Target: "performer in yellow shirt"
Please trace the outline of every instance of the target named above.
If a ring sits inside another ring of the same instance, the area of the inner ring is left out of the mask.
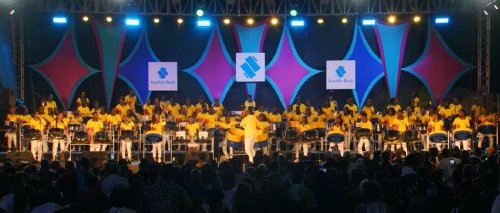
[[[157,162],[162,162],[164,147],[166,139],[166,136],[164,130],[164,123],[162,122],[159,114],[154,114],[152,118],[152,122],[150,126],[150,130],[146,132],[146,139],[148,135],[153,134],[157,135],[161,137],[161,141],[159,142],[152,143],[152,149],[153,159]]]
[[[479,117],[480,115],[481,110],[481,106],[478,102],[478,98],[476,97],[474,97],[474,104],[471,108],[471,117],[474,118]]]
[[[198,123],[194,117],[194,116],[190,117],[189,116],[188,122],[186,125],[186,127],[188,138],[192,144],[194,141],[198,132],[201,128],[200,124]]]
[[[120,124],[122,116],[118,114],[117,115],[117,110],[115,109],[111,109],[111,112],[107,117],[106,123],[111,125],[112,126],[116,126]]]
[[[434,112],[430,113],[431,119],[428,124],[428,128],[429,136],[431,136],[435,134],[443,134],[447,135],[447,133],[444,129],[444,123],[442,120],[438,119],[438,114]],[[437,142],[436,147],[439,149],[437,150],[441,150],[441,144]],[[428,151],[431,144],[430,143],[430,139],[427,143],[427,148],[426,148]]]
[[[368,120],[369,118],[370,120],[375,113],[375,110],[372,104],[372,99],[368,99],[366,105],[362,108],[362,112],[364,112],[367,116]]]
[[[122,116],[129,113],[130,108],[127,104],[124,97],[121,97],[119,103],[115,108],[117,113],[121,116]]]
[[[466,138],[459,138],[455,137],[455,140],[456,146],[461,147],[461,149],[466,150],[470,150],[471,146],[472,129],[471,128],[471,119],[468,115],[467,117],[463,109],[460,109],[457,117],[454,119],[453,124],[454,136],[459,136],[458,133],[464,133],[470,135]],[[459,145],[462,144],[462,146]]]
[[[249,107],[252,107],[254,110],[256,106],[256,102],[253,100],[251,95],[247,95],[247,99],[245,101],[243,105],[245,108],[245,110],[248,110]]]
[[[226,133],[229,129],[234,128],[235,128],[236,124],[237,123],[233,120],[231,118],[229,115],[225,115],[222,121],[217,122],[216,125],[217,127],[222,128]],[[227,152],[228,148],[227,143],[227,137],[224,137],[224,138],[220,144],[221,144],[222,149],[224,156],[227,156],[228,158],[232,158],[233,152],[233,147],[229,147],[229,153]]]
[[[329,129],[327,135],[339,134],[340,135],[345,139],[345,135],[346,131],[341,119],[342,118],[334,118],[335,122],[334,123]],[[344,147],[345,141],[343,141],[336,143],[329,141],[329,151],[333,151],[336,144],[340,155],[343,156],[344,152]]]
[[[451,111],[452,115],[458,115],[460,110],[464,109],[463,108],[462,106],[458,101],[458,100],[455,96],[453,99],[453,103],[451,103],[449,107]]]
[[[90,102],[90,100],[86,97],[86,93],[83,91],[82,91],[80,96],[78,97],[76,101],[77,105],[77,106],[81,106],[83,102],[86,102],[88,105]]]
[[[23,108],[22,114],[21,114],[18,116],[18,120],[20,123],[24,123],[25,124],[29,123],[32,118],[33,117],[29,114],[29,110],[26,108],[24,110]]]
[[[346,108],[350,110],[353,114],[353,115],[357,113],[358,113],[358,109],[356,105],[355,103],[354,105],[354,100],[351,98],[350,97],[347,101],[347,102],[344,107],[345,110]]]
[[[16,114],[16,108],[14,107],[10,107],[9,109],[9,113],[7,116],[5,121],[9,124],[7,131],[5,133],[5,137],[7,137],[7,152],[11,152],[13,146],[14,150],[17,148],[17,123],[20,122],[19,115]]]
[[[149,99],[147,99],[145,104],[143,106],[143,114],[149,116],[151,119],[152,113],[153,115],[154,105],[151,104],[151,100]]]
[[[190,117],[196,112],[196,107],[193,105],[191,103],[189,98],[186,98],[185,104],[182,106],[186,111],[187,116]]]
[[[131,89],[127,95],[125,96],[125,100],[126,104],[130,107],[128,108],[134,112],[136,112],[135,110],[135,106],[137,102],[137,97],[132,89]]]
[[[406,131],[409,126],[409,124],[408,119],[404,117],[404,114],[401,110],[397,112],[397,116],[396,118],[391,120],[390,123],[390,129],[398,131],[400,135],[401,135]],[[396,151],[396,149],[401,148],[404,150],[406,154],[408,154],[407,145],[402,139],[402,137],[400,137],[399,142],[398,144],[393,146],[389,145],[385,145],[385,150],[390,149],[393,151]]]
[[[35,159],[40,162],[42,159],[43,155],[43,151],[42,134],[43,134],[45,130],[46,124],[45,120],[41,119],[39,113],[35,112],[32,120],[30,120],[29,124],[31,128],[38,131],[40,135],[31,140],[31,151]]]
[[[338,105],[337,102],[334,98],[332,94],[330,94],[327,101],[328,101],[329,105],[330,111],[336,111]],[[326,112],[325,114],[327,114]]]
[[[91,116],[89,107],[86,105],[89,104],[85,101],[81,101],[81,103],[79,107],[78,107],[76,111],[78,112],[81,117]]]
[[[248,106],[247,111],[248,114],[244,117],[240,123],[240,125],[244,130],[245,139],[244,140],[245,151],[249,159],[249,163],[253,163],[253,159],[255,155],[255,151],[254,148],[257,137],[257,124],[258,120],[254,114],[253,107],[249,107]]]
[[[66,149],[66,145],[64,139],[65,138],[60,138],[54,137],[56,138],[51,138],[52,140],[52,159],[55,160],[58,153],[58,148],[60,149],[60,153],[63,153]],[[51,122],[49,126],[49,132],[53,128],[60,130],[64,130],[63,131],[66,136],[67,130],[67,123],[65,123],[63,118],[64,118],[62,113],[59,113],[56,118],[56,119]]]
[[[301,114],[305,112],[305,106],[301,101],[300,97],[297,97],[295,100],[294,104],[292,105],[292,109],[295,113],[298,109]]]
[[[394,97],[395,98],[391,98],[390,100],[390,104],[387,107],[387,109],[392,108],[397,112],[401,110],[402,109],[401,107],[398,103],[398,99]]]
[[[296,128],[299,135],[301,135],[301,140],[300,138],[299,142],[294,144],[295,154],[295,160],[298,161],[299,161],[300,153],[301,149],[303,150],[303,154],[304,156],[308,156],[309,144],[305,142],[302,141],[303,136],[306,131],[312,130],[311,126],[308,124],[308,120],[305,116],[301,116],[303,117],[300,117],[300,122],[298,126]]]
[[[282,122],[282,118],[281,113],[280,115],[277,111],[277,107],[275,106],[273,107],[272,108],[271,112],[267,114],[267,120],[271,123],[278,123]]]
[[[358,130],[364,129],[362,130],[364,131],[368,131],[371,135],[371,131],[373,128],[372,122],[368,120],[368,118],[367,113],[363,112],[360,114],[361,118],[360,122],[357,124],[355,125],[359,128]],[[364,145],[365,151],[370,151],[370,138],[368,137],[362,136],[359,138],[358,145],[358,153],[361,154],[363,153],[362,149]]]
[[[260,114],[258,117],[257,127],[258,131],[259,132],[257,137],[262,137],[263,135],[267,135],[270,127],[270,125],[266,118],[267,117],[263,114]],[[264,155],[268,156],[269,155],[268,146],[268,141],[256,141],[254,148],[259,149],[261,149],[263,154]]]
[[[496,133],[495,124],[495,118],[494,114],[490,114],[488,108],[485,106],[481,106],[480,114],[475,120],[478,125],[478,134],[477,132],[478,140],[478,145],[481,149],[482,148],[484,137],[488,137],[489,141],[489,147],[493,148],[494,146],[494,137]]]
[[[220,103],[219,104],[219,99],[215,99],[214,101],[214,105],[213,103],[212,107],[217,115],[220,116],[221,116],[224,110],[224,106]]]
[[[132,145],[132,140],[125,139],[125,137],[120,137],[121,143],[120,152],[121,150],[121,155],[122,159],[126,159],[130,161],[132,158],[132,151],[131,153]],[[120,125],[120,134],[124,134],[131,131],[133,132],[135,129],[135,123],[130,120],[128,115],[124,115],[122,121]],[[128,138],[131,139],[133,138]]]
[[[205,102],[204,98],[200,96],[199,98],[198,96],[198,102],[195,107],[196,107],[196,112],[200,112],[204,106],[206,110],[207,108],[208,110],[209,105]]]
[[[50,93],[47,98],[45,102],[44,111],[45,114],[48,114],[48,110],[51,109],[52,109],[53,112],[57,112],[58,111],[56,102],[54,101],[54,97],[52,93]]]
[[[91,152],[100,151],[104,151],[106,150],[101,150],[101,145],[99,144],[94,144],[94,137],[97,132],[101,131],[104,127],[104,126],[103,122],[98,119],[98,114],[96,113],[94,113],[92,119],[88,121],[87,122],[85,128],[89,136],[91,144],[90,146],[90,150]]]

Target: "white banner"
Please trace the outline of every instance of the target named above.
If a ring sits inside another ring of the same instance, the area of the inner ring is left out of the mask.
[[[265,82],[265,53],[236,53],[236,82]]]
[[[148,87],[150,91],[177,91],[178,89],[177,66],[177,62],[148,62]]]
[[[326,90],[341,89],[355,89],[355,80],[356,76],[355,69],[355,60],[330,60],[332,61],[327,61],[326,68],[327,73],[326,78]]]

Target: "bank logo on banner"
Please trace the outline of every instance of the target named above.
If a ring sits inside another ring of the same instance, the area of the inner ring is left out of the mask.
[[[355,89],[355,60],[333,60],[331,61],[327,61],[327,76],[326,87],[328,90],[339,89]]]
[[[148,62],[148,87],[150,91],[177,91],[178,87],[177,70],[177,62]]]
[[[236,82],[265,82],[265,53],[236,53]]]

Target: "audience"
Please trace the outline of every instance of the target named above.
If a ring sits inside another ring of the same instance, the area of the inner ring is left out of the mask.
[[[82,158],[74,162],[66,162],[63,167],[58,161],[16,165],[8,159],[0,165],[0,212],[121,212],[125,213],[146,212],[235,212],[321,212],[376,213],[433,213],[450,212],[465,213],[500,212],[499,177],[499,153],[486,154],[477,149],[470,152],[454,149],[445,149],[439,152],[434,148],[426,152],[411,153],[405,158],[398,153],[377,151],[363,156],[346,152],[343,157],[334,153],[326,156],[310,155],[302,159],[300,163],[294,163],[275,153],[272,157],[256,156],[254,164],[245,164],[243,157],[235,157],[229,161],[217,162],[189,162],[184,165],[172,164],[159,164],[146,160],[140,162],[138,171],[132,172],[124,161],[99,162],[95,159]]]

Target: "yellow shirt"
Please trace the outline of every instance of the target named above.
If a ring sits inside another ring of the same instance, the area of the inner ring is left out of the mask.
[[[195,123],[187,123],[186,126],[187,131],[189,136],[195,136],[197,132],[198,131],[200,130],[200,126],[199,123],[193,122]]]
[[[90,115],[90,109],[88,107],[84,107],[80,106],[77,109],[77,113],[78,111],[79,115],[83,117],[83,116],[87,116]]]
[[[108,117],[108,115],[106,114],[98,114],[98,120],[102,121],[103,123],[107,121]]]
[[[115,108],[117,112],[117,114],[121,115],[122,116],[126,114],[130,109],[131,108],[127,105],[122,105],[120,104],[115,107]]]
[[[82,100],[79,96],[79,99],[78,97],[76,101],[79,106],[82,104]],[[90,102],[88,98],[85,98],[86,103],[89,104]]]
[[[255,101],[251,101],[251,102],[247,100],[244,102],[245,110],[249,109],[247,108],[250,107],[255,108],[256,106],[256,105]]]
[[[32,120],[32,116],[29,114],[25,114],[27,115],[20,115],[18,116],[18,120],[24,123],[28,123]]]
[[[299,133],[301,133],[312,129],[310,125],[308,124],[303,125],[305,124],[299,124],[297,128]]]
[[[462,105],[460,104],[454,105],[456,104],[450,104],[449,108],[451,111],[452,115],[458,115],[459,111],[462,109]]]
[[[102,129],[104,125],[103,125],[102,121],[96,120],[98,121],[95,121],[92,119],[88,121],[86,125],[86,129],[87,127],[91,133],[95,133],[97,132],[102,130],[100,129]]]
[[[342,125],[336,125],[332,126],[329,130],[328,134],[340,134],[344,135],[345,129]]]
[[[288,120],[291,121],[299,121],[301,116],[302,115],[295,114],[297,113],[293,113],[288,115]]]
[[[254,113],[257,118],[260,114],[264,114],[265,117],[267,117],[268,112],[264,111],[255,111]]]
[[[236,122],[234,121],[230,121],[229,123],[223,122],[217,122],[217,126],[222,127],[220,128],[227,129],[234,128],[236,126]]]
[[[356,105],[355,104],[351,105],[347,104],[343,107],[346,108],[347,108],[354,113],[357,113],[358,111],[358,109]]]
[[[221,104],[217,105],[219,106],[212,105],[212,107],[217,115],[221,115],[222,114],[224,110],[224,106]]]
[[[135,123],[130,121],[127,123],[121,123],[120,126],[120,130],[133,130],[135,124],[133,124]]]
[[[32,128],[40,131],[43,132],[47,123],[46,122],[45,120],[40,118],[39,120],[31,119],[29,123],[29,124],[31,127]]]
[[[299,107],[301,113],[304,113],[306,108],[307,107],[303,104],[297,105],[298,104],[293,104],[292,107],[293,112],[296,112],[296,108]]]
[[[360,122],[359,124],[359,128],[368,129],[370,129],[370,131],[373,127],[372,123],[370,123],[372,122],[368,120],[367,122]]]
[[[393,105],[391,104],[387,106],[387,109],[392,108],[397,112],[401,110],[401,108],[399,104]]]
[[[259,121],[257,123],[257,128],[260,130],[267,130],[270,126],[271,125],[267,122],[263,122]]]
[[[203,107],[204,105],[208,111],[208,106],[210,106],[206,103],[200,104],[202,103],[197,103],[195,107],[197,112],[201,112]]]
[[[155,106],[150,104],[148,105],[143,105],[144,114],[147,115],[152,115],[153,113],[154,107]]]
[[[206,114],[205,116],[206,126],[207,129],[215,128],[216,123],[217,119],[217,115],[215,114]]]
[[[135,96],[131,96],[127,95],[126,97],[125,95],[125,101],[129,106],[132,110],[135,109],[135,104],[137,101],[137,97]]]
[[[268,121],[272,123],[274,123],[281,122],[282,120],[282,116],[280,114],[276,113],[277,114],[269,113],[268,112],[267,117]]]
[[[391,123],[390,127],[391,126],[393,130],[397,130],[401,132],[403,132],[407,130],[407,126],[409,126],[409,124],[408,119],[404,118],[405,119],[401,119],[395,118],[396,119],[392,119]]]
[[[372,106],[365,106],[362,108],[362,112],[365,112],[367,114],[367,118],[370,119],[373,115],[375,111],[374,107]]]
[[[466,130],[471,131],[470,126],[470,122],[471,118],[467,116],[463,118],[463,119],[459,117],[456,117],[453,122],[453,126],[456,132],[457,131]]]
[[[164,126],[163,122],[159,122],[155,123],[152,123],[150,126],[151,129],[150,130],[145,133],[147,134],[159,134],[161,135],[163,131]]]
[[[57,108],[57,105],[55,101],[53,101],[47,102],[49,101],[45,102],[44,113],[46,114],[48,113],[48,109],[50,108],[54,110],[54,112]]]
[[[187,113],[188,118],[189,117],[196,111],[196,107],[193,105],[188,105],[190,106],[184,105],[183,108],[185,108]]]
[[[55,116],[53,116],[46,114],[41,115],[39,116],[48,123],[50,123],[55,120]]]
[[[248,115],[244,118],[243,118],[240,124],[240,126],[244,128],[244,131],[245,137],[257,137],[257,123],[258,121],[255,115]]]
[[[313,114],[309,115],[311,116],[306,116],[308,123],[310,124],[315,122],[317,118],[317,116]]]
[[[451,108],[447,108],[449,109],[443,107],[439,110],[438,114],[445,118],[447,118],[453,115],[453,112]]]
[[[418,97],[414,97],[412,100],[413,106],[418,106],[419,102],[419,98]]]
[[[50,123],[50,127],[53,128],[65,129],[67,124],[67,123],[64,122],[64,118],[62,122],[60,121],[61,122],[56,122],[56,120],[54,120],[51,122]]]
[[[471,112],[472,116],[476,117],[480,115],[481,107],[480,105],[473,105],[471,108]]]
[[[19,115],[13,114],[8,114],[6,118],[6,121],[14,122],[18,122],[17,121],[19,117]]]
[[[186,119],[186,115],[182,114],[177,114],[175,117],[176,122],[184,122],[188,119]]]
[[[428,126],[429,132],[434,133],[445,133],[444,128],[444,124],[442,120],[437,120],[439,121],[430,121],[428,124]]]
[[[330,101],[329,100],[330,107],[328,108],[332,111],[335,111],[337,107],[337,102],[334,100]]]
[[[113,125],[116,125],[120,123],[121,121],[121,116],[119,114],[111,115],[111,114],[107,116],[107,120],[105,120]]]

